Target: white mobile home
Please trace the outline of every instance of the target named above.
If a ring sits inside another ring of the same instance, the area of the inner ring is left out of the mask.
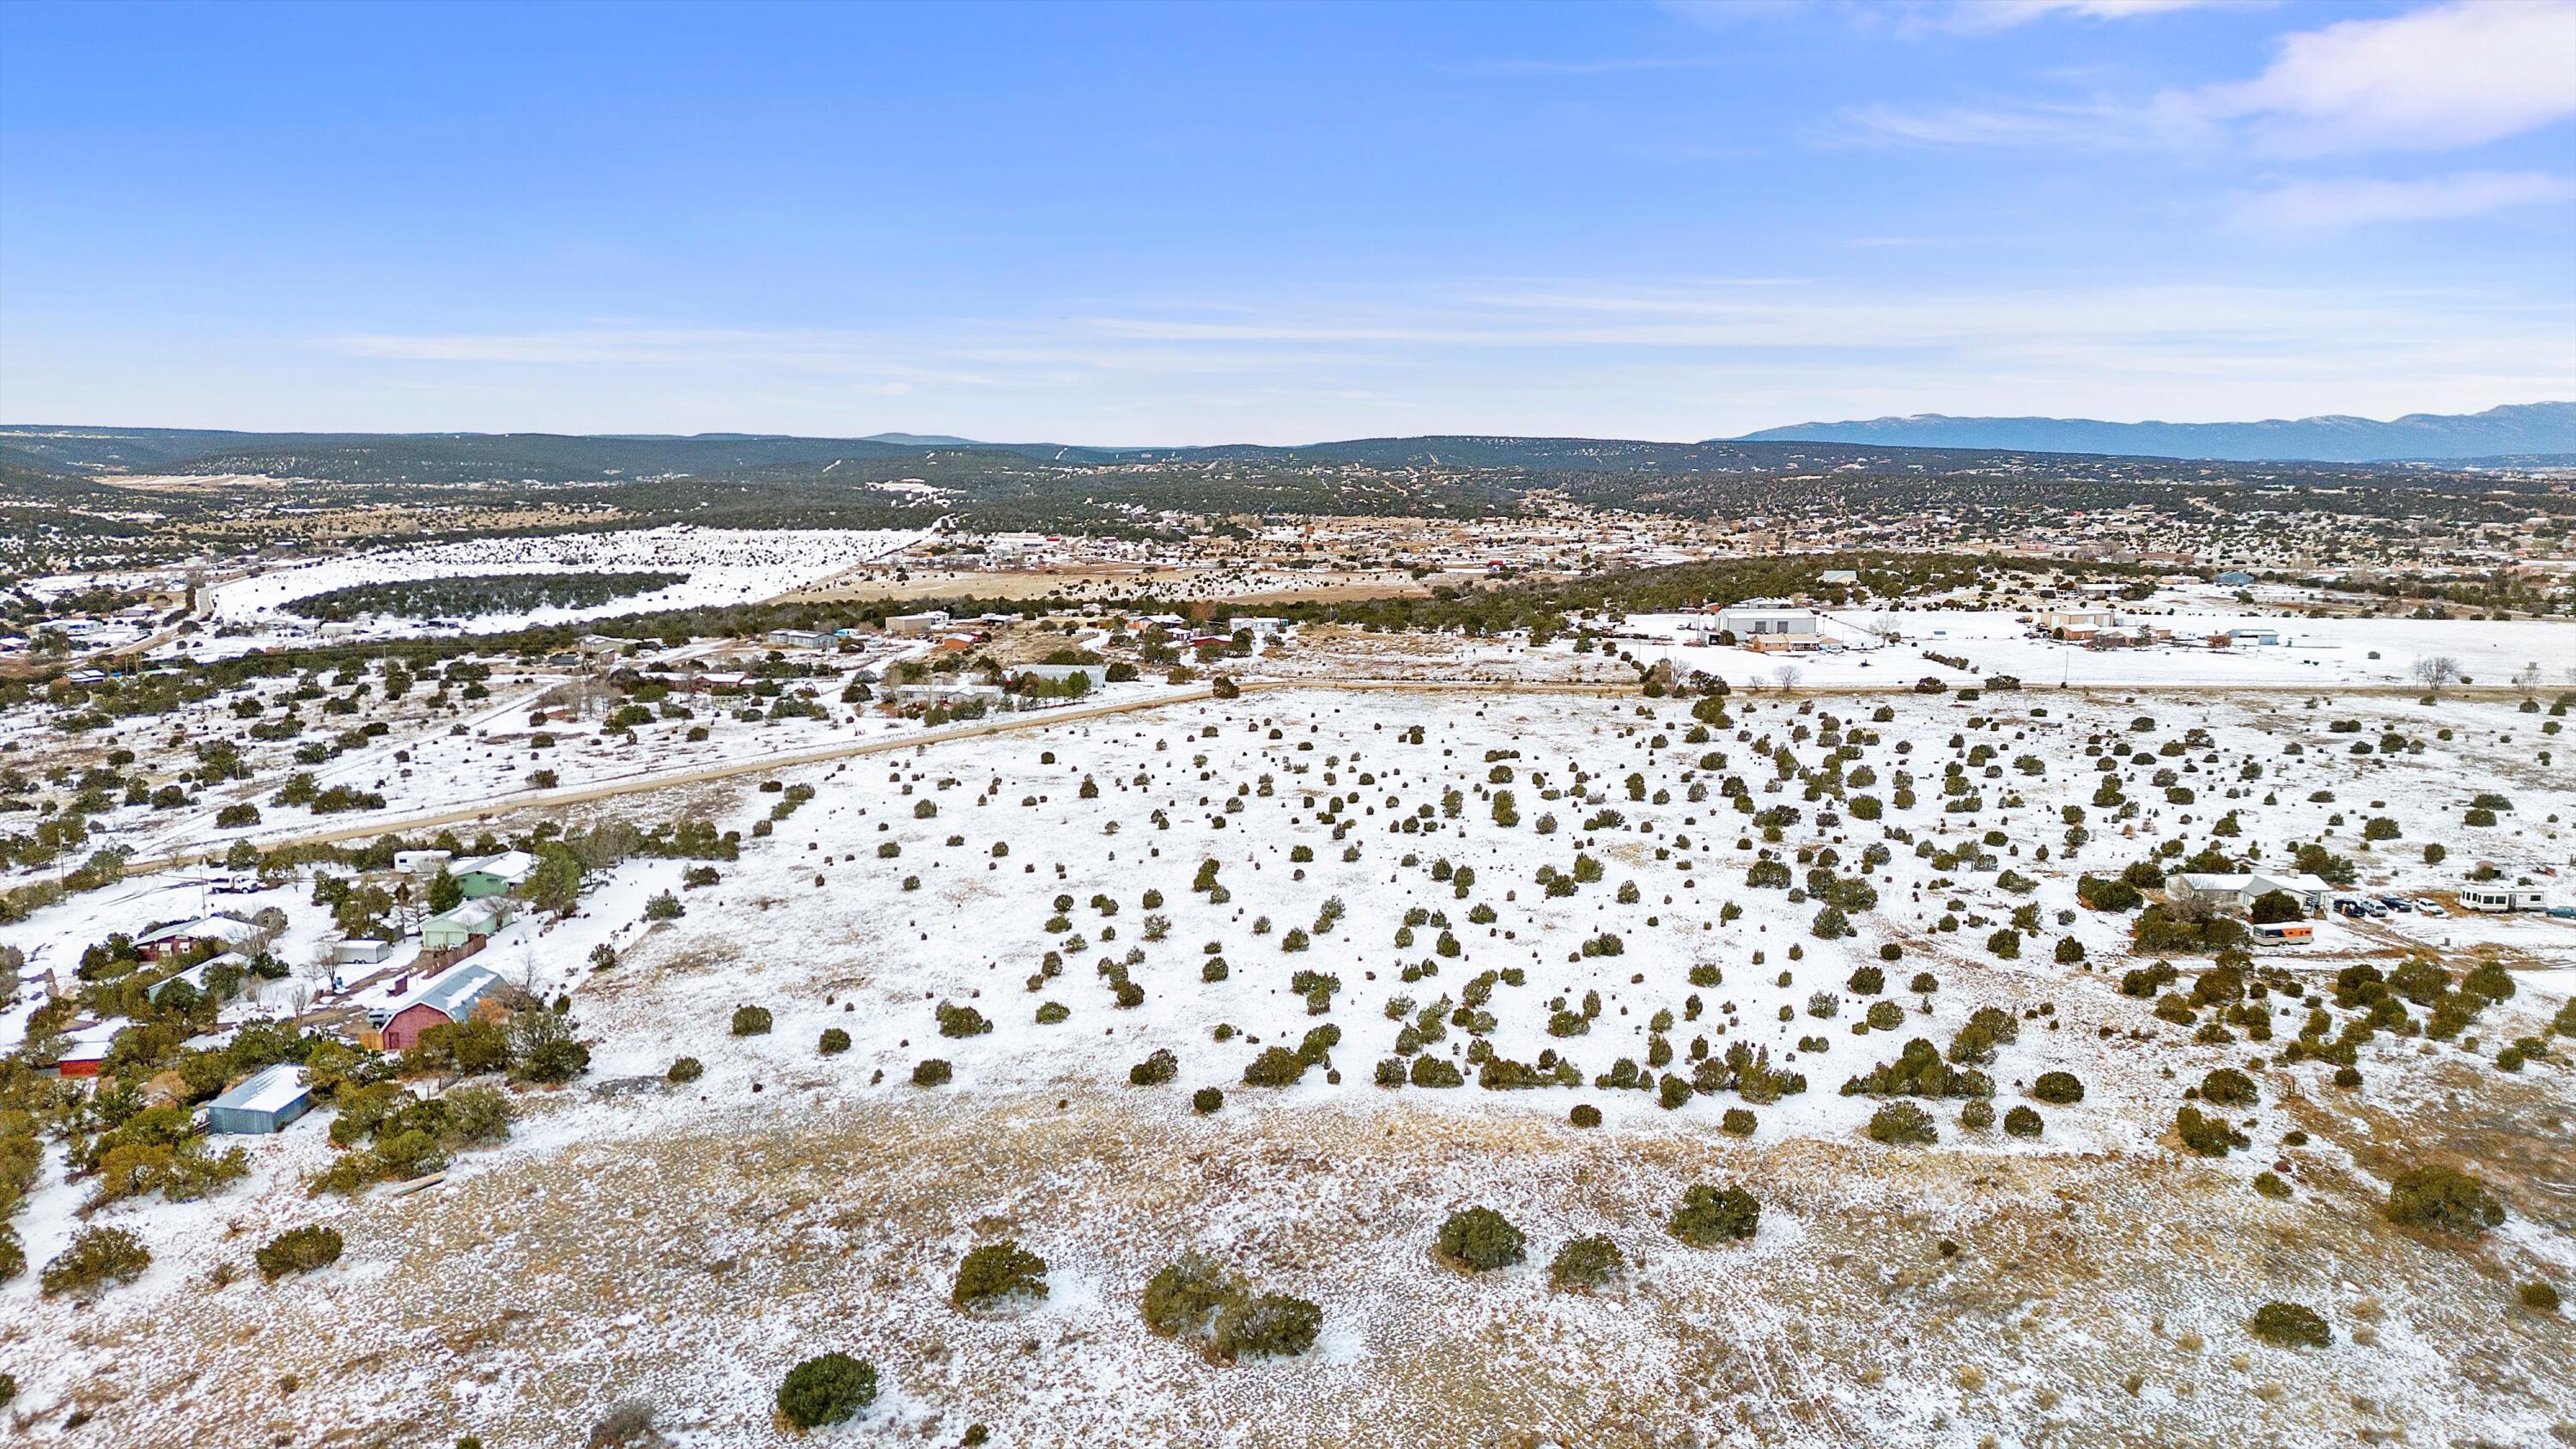
[[[2537,889],[2475,884],[2462,888],[2458,896],[2461,905],[2470,910],[2489,913],[2508,913],[2543,910],[2545,906],[2544,894]]]

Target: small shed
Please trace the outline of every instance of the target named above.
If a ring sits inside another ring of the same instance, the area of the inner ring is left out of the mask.
[[[97,1077],[116,1035],[129,1023],[121,1019],[113,1019],[75,1028],[65,1034],[62,1051],[57,1061],[57,1073],[63,1077]]]
[[[211,1132],[239,1134],[264,1134],[277,1132],[310,1109],[312,1102],[301,1065],[280,1062],[263,1069],[227,1090],[208,1106],[208,1125]]]
[[[2217,574],[2214,581],[2219,585],[2229,587],[2245,587],[2256,583],[2255,577],[2248,573],[2236,569]]]

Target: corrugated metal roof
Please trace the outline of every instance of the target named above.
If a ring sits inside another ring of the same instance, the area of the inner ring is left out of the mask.
[[[292,1105],[307,1094],[302,1067],[292,1063],[278,1063],[264,1069],[228,1090],[209,1104],[213,1108],[274,1114]]]
[[[453,1020],[463,1020],[483,994],[501,980],[496,973],[486,968],[469,964],[455,967],[427,985],[412,1001],[402,1003],[400,1010],[416,1005],[429,1005]]]
[[[135,939],[136,946],[151,945],[166,940],[183,937],[191,939],[221,939],[228,943],[240,941],[258,933],[260,928],[254,924],[235,917],[220,914],[166,924]]]
[[[455,926],[471,934],[488,934],[502,922],[505,908],[497,897],[488,897],[464,903],[431,919],[428,924],[446,924]]]
[[[538,863],[537,857],[527,852],[512,850],[489,856],[451,862],[448,868],[451,875],[459,877],[470,874],[488,874],[514,883],[532,873]]]

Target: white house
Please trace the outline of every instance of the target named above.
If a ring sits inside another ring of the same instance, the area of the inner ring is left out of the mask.
[[[1733,634],[1741,646],[1757,649],[1816,647],[1823,642],[1819,619],[1813,610],[1791,607],[1746,604],[1722,608],[1714,617],[1714,632]]]
[[[241,945],[264,933],[259,926],[232,916],[220,914],[168,923],[135,938],[134,945],[143,959],[157,961],[168,955],[183,955],[211,942],[229,948]]]
[[[2116,611],[2103,608],[2070,608],[2039,611],[2035,618],[2036,627],[2048,632],[2065,631],[2071,634],[2085,633],[2116,626],[2119,620]]]
[[[893,635],[907,637],[924,637],[945,631],[951,622],[952,616],[947,610],[931,610],[925,612],[891,617],[886,622],[886,631]]]
[[[2187,873],[2170,874],[2164,883],[2168,894],[2177,900],[2198,899],[2223,909],[2248,910],[2259,897],[2277,891],[2290,895],[2307,914],[2321,914],[2326,908],[2334,887],[2311,873]]]
[[[510,850],[495,855],[454,862],[448,869],[467,898],[471,899],[506,893],[523,883],[533,874],[539,863],[536,856],[526,851]]]

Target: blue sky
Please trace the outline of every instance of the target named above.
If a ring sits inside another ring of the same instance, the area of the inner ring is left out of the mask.
[[[2576,4],[2163,4],[2152,1],[1333,6],[0,6],[0,421],[405,430],[927,432],[1095,443],[1281,442],[1431,431],[1700,438],[1810,419],[1932,411],[2211,420],[2343,411],[2380,416],[2576,396]]]

